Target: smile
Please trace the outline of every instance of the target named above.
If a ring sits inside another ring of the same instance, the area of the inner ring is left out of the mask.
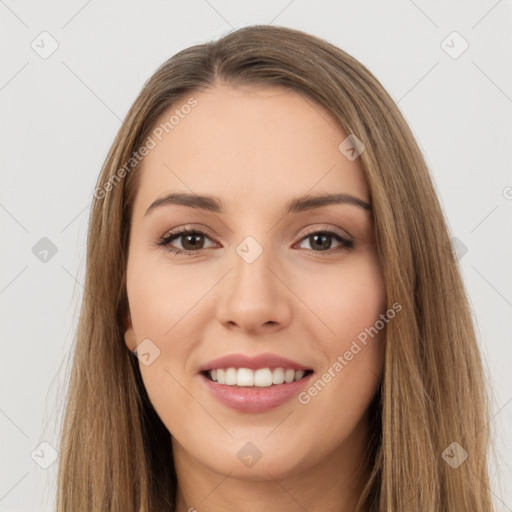
[[[199,368],[199,376],[206,388],[209,396],[214,398],[223,405],[240,412],[249,413],[262,413],[276,408],[293,399],[304,389],[314,373],[312,368],[287,358],[269,353],[256,355],[232,354],[210,361]]]
[[[290,383],[302,379],[307,373],[311,373],[311,370],[295,370],[291,368],[262,368],[255,370],[247,368],[237,368],[231,367],[224,369],[215,369],[207,371],[206,374],[212,381],[229,386],[248,387],[257,387],[264,388],[285,383]]]

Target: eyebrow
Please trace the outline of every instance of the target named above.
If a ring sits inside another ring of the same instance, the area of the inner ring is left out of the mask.
[[[333,204],[347,204],[359,207],[367,211],[371,211],[371,205],[361,199],[349,194],[338,193],[340,194],[328,194],[312,196],[307,195],[290,200],[285,206],[284,210],[286,214],[303,212]],[[159,207],[169,205],[180,205],[203,210],[215,213],[223,213],[223,204],[221,200],[212,196],[191,194],[187,193],[171,193],[163,197],[156,200],[148,207],[145,213],[146,216],[153,210]]]

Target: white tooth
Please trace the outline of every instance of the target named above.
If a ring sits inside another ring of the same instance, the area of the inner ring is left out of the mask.
[[[225,384],[228,385],[232,385],[232,386],[237,384],[237,370],[233,367],[229,367],[231,368],[226,369],[225,376]]]
[[[304,376],[305,372],[306,371],[300,370],[296,371],[295,370],[294,379],[295,381],[299,380]]]
[[[284,379],[286,383],[290,383],[293,382],[295,374],[295,371],[292,369],[286,369],[284,375]]]
[[[251,369],[243,368],[239,368],[237,372],[237,382],[236,382],[238,386],[253,386],[254,384],[254,373]]]
[[[269,368],[261,368],[255,371],[247,368],[238,368],[231,367],[226,369],[220,369],[210,370],[211,379],[221,384],[233,386],[237,385],[245,387],[269,387],[273,384],[276,385],[293,382],[302,378],[307,373],[303,370],[276,368],[272,370]]]
[[[273,370],[272,377],[272,383],[275,384],[280,384],[284,383],[285,378],[284,375],[284,369],[282,368],[277,368]]]
[[[273,379],[272,371],[268,368],[262,368],[264,369],[259,369],[254,372],[254,386],[261,387],[268,387],[272,385]]]

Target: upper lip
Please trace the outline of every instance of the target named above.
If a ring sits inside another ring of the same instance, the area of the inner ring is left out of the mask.
[[[236,368],[246,368],[255,370],[263,368],[271,368],[269,369],[279,368],[299,370],[311,370],[311,368],[295,361],[272,353],[263,353],[255,356],[250,356],[242,354],[233,354],[217,358],[201,366],[199,371],[202,372],[214,369],[221,369],[233,367]]]

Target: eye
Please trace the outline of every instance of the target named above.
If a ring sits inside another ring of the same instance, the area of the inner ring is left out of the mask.
[[[204,245],[206,239],[210,240],[207,234],[200,230],[184,229],[183,230],[173,233],[161,238],[157,245],[167,248],[170,253],[177,254],[184,254],[191,255],[198,254],[201,250],[206,248]],[[300,246],[306,241],[310,242],[311,251],[316,252],[324,253],[332,249],[333,239],[340,244],[339,250],[349,250],[354,247],[354,243],[331,229],[324,229],[311,232],[302,238],[299,243]],[[181,248],[173,245],[174,240],[180,240]]]
[[[354,248],[354,242],[342,236],[336,232],[330,229],[324,229],[310,233],[301,239],[300,244],[304,243],[305,241],[309,241],[311,249],[315,252],[326,252],[332,248],[332,240],[335,239],[341,245],[340,250],[348,250]]]
[[[189,254],[195,254],[204,248],[204,239],[209,237],[203,232],[199,230],[189,230],[185,229],[178,232],[172,233],[162,238],[158,244],[160,246],[165,246],[171,253],[178,254],[184,253]],[[176,239],[183,239],[180,243],[182,247],[180,249],[170,244]]]

